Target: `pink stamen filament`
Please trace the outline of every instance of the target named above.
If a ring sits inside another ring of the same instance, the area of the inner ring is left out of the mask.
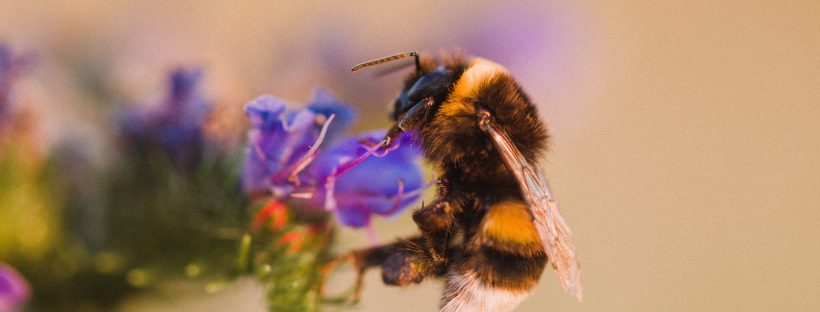
[[[336,169],[334,169],[327,179],[325,185],[326,192],[325,203],[325,211],[334,211],[336,208],[336,202],[334,197],[335,183],[335,178],[337,175]]]
[[[335,174],[335,176],[338,176],[353,168],[364,160],[372,155],[387,142],[384,140],[379,143],[373,146],[362,155],[353,160],[342,165]]]
[[[287,136],[287,140],[281,145],[286,146],[279,155],[279,164],[282,166],[286,164],[291,157],[294,152],[294,142],[301,138],[301,134],[297,132],[297,135],[293,136]],[[294,129],[294,125],[296,125],[297,120],[295,120],[289,125],[287,125],[285,117],[286,115],[282,114],[284,115],[280,115],[280,121],[284,130],[289,133],[293,132],[297,130],[301,130],[303,128]],[[278,179],[282,177],[280,174],[277,178]]]
[[[288,125],[287,122],[287,117],[286,119],[287,114],[283,112],[283,113],[280,114],[279,119],[279,120],[282,125],[284,131],[286,132],[290,132],[292,131],[291,129],[292,125]]]
[[[389,214],[395,211],[401,206],[401,202],[403,198],[404,188],[404,183],[403,179],[399,179],[397,182],[398,184],[398,188],[396,196],[394,197],[394,201],[393,205],[389,208],[387,213]]]
[[[258,143],[253,145],[255,153],[257,154],[257,156],[261,161],[266,162],[267,160],[267,158],[264,152]]]
[[[386,156],[391,152],[395,150],[399,147],[400,144],[399,143],[395,143],[395,144],[390,146],[387,148],[381,153],[374,153],[373,156],[381,158],[382,157]]]
[[[302,192],[298,193],[292,193],[291,192],[290,197],[294,198],[303,199],[309,199],[313,198],[314,194],[313,192]]]
[[[292,170],[290,171],[289,180],[293,182],[297,187],[301,184],[297,176],[300,172],[304,170],[318,155],[318,151],[319,147],[325,138],[329,127],[335,116],[335,114],[331,114],[328,118],[324,123],[321,130],[319,135],[315,143],[311,147],[295,164]]]
[[[425,186],[410,192],[406,193],[403,194],[403,196],[407,197],[419,195],[420,194],[428,188],[428,187],[433,184],[426,184]]]
[[[378,240],[374,229],[371,223],[368,221],[366,228],[371,246],[372,247],[374,247],[378,245]]]
[[[388,210],[383,214],[388,215],[394,213],[397,209],[401,207],[401,201],[406,198],[413,197],[421,194],[428,188],[433,184],[433,182],[429,182],[414,190],[409,192],[404,192],[404,180],[398,180],[399,186],[397,194],[394,198],[394,205]]]

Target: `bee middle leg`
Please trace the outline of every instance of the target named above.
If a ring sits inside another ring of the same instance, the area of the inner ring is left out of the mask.
[[[439,195],[437,200],[434,205],[428,206],[424,206],[413,213],[413,219],[422,233],[423,242],[420,247],[413,250],[429,264],[429,269],[432,273],[441,274],[446,269],[448,262],[447,252],[453,232],[455,221],[454,210],[452,205],[448,201],[447,181],[442,178],[439,182]]]

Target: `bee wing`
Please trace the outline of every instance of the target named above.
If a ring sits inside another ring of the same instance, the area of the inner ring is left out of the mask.
[[[519,184],[524,198],[528,203],[533,216],[535,225],[549,260],[563,287],[580,301],[583,294],[580,279],[580,272],[575,253],[575,247],[571,239],[571,231],[562,217],[545,178],[542,173],[541,168],[530,164],[506,134],[498,129],[489,119],[489,115],[485,113],[480,124],[482,129],[491,137],[495,146],[501,155],[508,169],[512,172]]]

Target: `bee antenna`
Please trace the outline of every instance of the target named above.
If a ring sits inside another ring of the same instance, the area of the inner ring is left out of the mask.
[[[354,72],[367,67],[371,66],[385,63],[401,59],[412,56],[415,58],[415,64],[417,72],[421,72],[421,67],[419,58],[419,54],[415,51],[400,53],[359,64],[353,67],[350,71]]]

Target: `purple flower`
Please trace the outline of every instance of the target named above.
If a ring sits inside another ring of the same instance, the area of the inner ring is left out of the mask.
[[[300,174],[318,154],[319,148],[323,146],[323,141],[330,141],[344,131],[356,116],[350,105],[335,100],[325,91],[319,90],[306,108],[288,112],[286,103],[281,99],[268,95],[261,96],[249,103],[245,110],[253,127],[249,134],[249,148],[246,158],[243,176],[243,185],[246,192],[255,193],[271,191],[276,197],[282,197],[293,192],[295,188],[301,186]]]
[[[125,137],[140,150],[145,150],[155,146],[164,151],[174,164],[184,166],[189,166],[198,162],[204,147],[204,139],[203,124],[210,110],[210,103],[203,99],[199,91],[199,87],[202,76],[200,69],[189,69],[181,68],[172,72],[169,78],[170,87],[168,93],[159,105],[144,110],[129,112],[122,121],[122,130]]]
[[[306,108],[289,112],[284,101],[266,94],[248,104],[246,111],[254,128],[250,132],[249,149],[245,163],[243,182],[246,190],[252,194],[269,193],[278,199],[291,201],[306,209],[333,211],[341,224],[353,227],[364,227],[369,225],[372,214],[387,216],[398,213],[419,197],[424,188],[421,171],[418,166],[421,153],[415,138],[411,133],[403,134],[388,150],[381,149],[386,131],[376,131],[350,137],[337,142],[333,140],[347,128],[354,118],[353,110],[346,104],[336,101],[328,92],[319,90]]]
[[[30,295],[30,290],[26,281],[11,267],[0,262],[0,312],[13,311],[26,302]]]

